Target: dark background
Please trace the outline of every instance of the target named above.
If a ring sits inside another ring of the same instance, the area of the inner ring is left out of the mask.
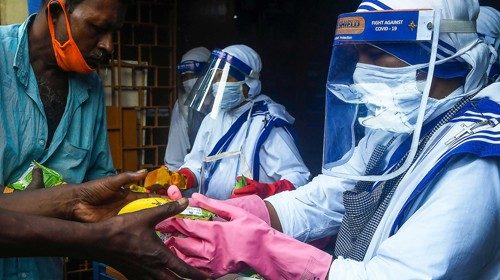
[[[355,11],[361,1],[344,1],[322,0],[311,1],[289,0],[180,0],[178,4],[178,59],[185,52],[193,47],[204,46],[211,50],[235,44],[245,44],[256,50],[262,58],[263,66],[261,76],[263,92],[279,103],[285,105],[288,111],[295,117],[300,151],[313,176],[321,171],[324,105],[324,90],[330,57],[335,25],[338,14]],[[481,4],[498,8],[499,0],[484,0]]]

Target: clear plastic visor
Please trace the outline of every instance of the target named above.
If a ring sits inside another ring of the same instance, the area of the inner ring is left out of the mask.
[[[220,50],[216,50],[212,54],[211,58],[207,64],[207,66],[189,94],[185,104],[198,111],[204,114],[211,114],[214,118],[221,109],[221,103],[225,90],[226,86],[242,86],[246,76],[251,76],[252,74],[251,69],[245,64],[228,54]]]
[[[330,63],[326,92],[323,162],[323,173],[333,176],[349,179],[367,181],[377,181],[388,180],[397,176],[406,170],[415,156],[420,134],[426,116],[431,79],[434,67],[437,39],[431,41],[431,35],[427,40],[395,39],[345,40],[348,36],[340,35],[338,26]],[[360,28],[354,22],[361,17],[345,17],[346,26]],[[409,15],[403,14],[400,20],[391,18],[391,23],[413,22]],[[382,37],[392,30],[390,26],[379,33]],[[367,16],[363,20],[376,25],[376,20]],[[374,29],[366,37],[376,35],[375,26],[370,26]],[[380,16],[384,17],[383,13],[373,13],[368,16]],[[418,64],[412,64],[414,57],[418,57]]]

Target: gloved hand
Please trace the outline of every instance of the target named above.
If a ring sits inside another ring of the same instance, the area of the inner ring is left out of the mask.
[[[231,198],[239,197],[248,195],[253,194],[257,195],[263,199],[277,193],[288,190],[294,190],[295,188],[293,184],[287,180],[283,179],[269,184],[265,183],[261,183],[257,181],[244,177],[248,185],[242,187],[233,189],[231,196]],[[241,176],[237,176],[237,180],[240,180]]]
[[[176,218],[165,220],[155,228],[161,232],[173,234],[164,244],[169,248],[179,257],[189,264],[198,268],[206,270],[214,277],[237,271],[249,266],[266,279],[325,279],[329,270],[332,260],[332,256],[314,247],[298,241],[273,229],[262,220],[242,209],[229,204],[224,201],[219,201],[208,198],[200,194],[193,194],[192,203],[207,210],[211,211],[226,221],[207,221],[180,219]],[[174,237],[179,235],[180,234],[184,237]]]
[[[224,202],[233,206],[238,207],[256,216],[261,219],[269,225],[271,224],[270,220],[270,216],[265,203],[261,198],[255,195],[251,195],[247,196],[231,199],[225,200]],[[173,200],[177,200],[183,197],[178,187],[172,184],[167,191],[168,197]],[[197,201],[190,199],[189,202],[190,206],[199,207]]]

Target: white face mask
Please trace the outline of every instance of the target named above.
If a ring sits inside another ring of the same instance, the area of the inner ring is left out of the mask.
[[[351,86],[351,90],[355,92],[356,100],[354,103],[361,103],[365,104],[368,110],[366,117],[359,118],[360,123],[366,127],[374,129],[380,129],[397,133],[411,133],[414,129],[419,110],[422,94],[426,81],[421,81],[417,80],[417,71],[421,66],[412,66],[396,68],[381,67],[368,64],[358,63],[354,72],[353,77],[354,85]],[[438,100],[429,97],[426,108],[425,119],[429,117],[437,108]]]
[[[242,88],[243,82],[226,82],[225,85],[220,106],[221,110],[228,110],[232,109],[236,107],[246,100],[243,94]],[[215,96],[218,90],[219,84],[221,83],[217,82],[212,85],[212,94]]]
[[[197,80],[197,78],[191,78],[193,79],[189,79],[182,82],[184,90],[185,91],[180,91],[180,93],[178,97],[180,114],[182,115],[185,120],[187,120],[188,119],[189,107],[185,105],[185,102],[190,92],[194,86]]]

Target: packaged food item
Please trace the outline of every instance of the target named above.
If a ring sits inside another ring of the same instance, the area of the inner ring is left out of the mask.
[[[136,184],[131,184],[130,186],[129,184],[129,189],[133,192],[142,193],[146,193],[150,192],[144,187]]]
[[[183,190],[187,188],[187,180],[185,176],[177,172],[173,172],[171,175],[171,178],[170,185],[176,185],[179,189],[183,189]]]
[[[170,185],[175,185],[179,188],[184,190],[187,186],[187,180],[185,176],[177,172],[171,172],[166,165],[162,166],[149,172],[146,178],[144,183],[144,187],[151,192],[162,194],[166,194],[166,191]]]
[[[171,173],[167,166],[162,166],[149,172],[148,173],[146,179],[145,177],[144,186],[145,188],[149,189],[153,186],[157,185],[161,186],[165,186],[167,187],[171,185]]]
[[[253,268],[247,267],[248,268],[244,269],[237,274],[240,275],[236,280],[246,280],[257,279],[266,280],[252,269]]]
[[[186,219],[201,220],[213,220],[216,216],[215,214],[207,210],[198,207],[194,207],[188,206],[185,210],[178,215],[178,216]]]
[[[162,205],[166,203],[172,202],[172,200],[168,198],[162,197],[152,197],[148,198],[143,198],[135,200],[129,203],[122,208],[118,213],[118,215],[129,213],[145,209],[151,208]],[[209,211],[201,208],[188,206],[185,210],[175,217],[190,219],[205,220],[213,220],[216,215]]]
[[[49,188],[60,185],[64,183],[63,177],[56,171],[46,167],[39,163],[35,161],[33,161],[29,168],[23,174],[17,181],[6,187],[19,191],[25,190],[27,186],[31,183],[32,179],[32,172],[35,167],[39,167],[42,171],[45,188]]]
[[[247,184],[246,180],[244,176],[239,176],[236,181],[234,187],[235,189],[239,189],[247,185]]]

